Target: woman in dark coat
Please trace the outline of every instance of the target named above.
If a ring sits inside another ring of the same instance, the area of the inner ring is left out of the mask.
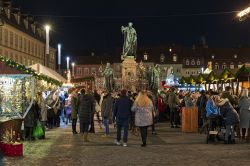
[[[92,96],[88,94],[85,94],[85,90],[83,88],[81,91],[80,99],[79,97],[78,110],[78,114],[80,122],[80,131],[84,136],[84,140],[85,142],[89,142],[88,138],[87,140],[88,135],[88,131],[90,126],[92,122],[92,118],[94,107],[94,101]]]

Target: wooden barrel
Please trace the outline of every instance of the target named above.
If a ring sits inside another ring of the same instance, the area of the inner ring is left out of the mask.
[[[194,133],[198,132],[198,108],[196,107],[184,107],[182,110],[182,132],[187,132]]]
[[[21,131],[22,121],[24,120],[20,119],[12,119],[7,121],[1,122],[0,123],[0,132],[1,134],[0,141],[2,141],[2,135],[6,133],[6,131],[10,132],[11,130],[15,132],[15,135],[13,136],[13,140],[16,140],[19,134],[20,137],[21,135]]]

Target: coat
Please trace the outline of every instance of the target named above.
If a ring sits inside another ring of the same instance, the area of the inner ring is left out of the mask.
[[[116,117],[118,119],[129,119],[131,117],[131,113],[132,101],[126,96],[122,96],[115,102],[114,111],[114,117]]]
[[[241,97],[239,101],[239,105],[238,105],[240,110],[239,115],[240,113],[240,125],[239,123],[240,128],[249,128],[250,126],[250,110],[249,112],[250,106],[250,99],[247,97]]]
[[[40,113],[41,121],[47,121],[47,107],[45,102],[46,101],[42,99],[40,104],[41,112]]]
[[[111,96],[107,96],[106,99],[105,97],[102,103],[101,109],[102,117],[105,119],[111,119],[112,117],[113,100],[113,98]]]
[[[220,110],[221,114],[225,121],[225,125],[227,126],[228,125],[237,125],[235,124],[239,123],[239,116],[238,114],[229,101],[230,100],[226,101],[223,105],[220,106]]]
[[[84,123],[90,124],[92,121],[92,115],[94,112],[94,100],[92,96],[87,94],[81,94],[79,98],[80,98],[78,104],[78,113],[80,121],[82,121]]]
[[[72,96],[71,101],[71,119],[77,119],[78,107],[77,102],[78,104],[78,100],[77,97]]]
[[[135,112],[135,125],[139,127],[150,126],[153,124],[153,114],[154,108],[152,102],[150,106],[141,107],[137,105],[136,106],[135,102],[132,108],[132,111]]]

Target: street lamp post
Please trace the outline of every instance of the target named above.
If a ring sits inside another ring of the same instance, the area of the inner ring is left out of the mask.
[[[58,70],[60,74],[61,72],[61,44],[58,44]]]
[[[45,63],[45,67],[46,65],[48,68],[49,64],[49,52],[50,54],[49,41],[50,39],[49,38],[50,26],[49,25],[45,25],[46,39],[46,45],[45,49],[46,47],[45,54],[45,61],[44,59]]]
[[[72,62],[72,76],[73,78],[75,76],[75,72],[74,67],[75,69],[75,64],[76,63]]]
[[[70,58],[68,57],[66,58],[67,64],[67,70],[69,70],[69,64]]]

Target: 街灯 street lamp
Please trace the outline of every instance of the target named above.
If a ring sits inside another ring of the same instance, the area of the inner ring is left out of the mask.
[[[58,70],[60,74],[61,72],[61,44],[58,44]]]
[[[46,47],[45,54],[45,66],[49,66],[49,52],[50,54],[49,42],[50,38],[49,40],[50,25],[45,25],[46,39],[46,45],[45,49]]]
[[[66,58],[67,64],[67,70],[69,70],[69,65],[70,57],[68,57]]]
[[[74,71],[75,63],[73,61],[71,65],[72,65],[72,77],[74,77]]]

